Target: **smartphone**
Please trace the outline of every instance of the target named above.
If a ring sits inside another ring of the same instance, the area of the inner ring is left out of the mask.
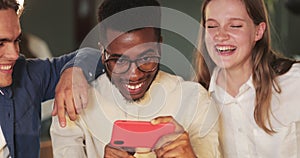
[[[112,146],[125,148],[126,149],[130,149],[132,150],[136,148],[144,148],[153,149],[153,148],[158,140],[163,136],[167,134],[173,133],[175,130],[175,125],[172,123],[164,123],[156,125],[152,125],[150,122],[144,121],[136,121],[122,120],[118,120],[114,122],[111,139],[110,143]]]

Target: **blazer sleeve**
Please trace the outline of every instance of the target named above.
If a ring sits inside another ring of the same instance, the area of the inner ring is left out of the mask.
[[[85,76],[88,82],[90,82],[94,80],[99,76],[104,73],[105,68],[104,67],[103,63],[101,61],[101,51],[97,49],[86,47],[84,48],[83,48],[76,50],[77,54],[74,58],[67,63],[62,70],[63,71],[68,68],[74,66],[79,67],[82,69]]]

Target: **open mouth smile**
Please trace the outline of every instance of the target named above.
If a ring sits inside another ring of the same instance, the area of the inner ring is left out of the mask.
[[[132,85],[126,84],[125,86],[130,90],[136,90],[140,88],[141,88],[144,83],[141,83],[136,85]]]
[[[6,71],[12,69],[12,65],[0,65],[0,70]]]
[[[238,47],[230,46],[216,46],[215,48],[218,54],[223,56],[227,56],[232,55],[237,48]]]
[[[219,53],[231,51],[235,51],[236,49],[236,47],[230,46],[216,46],[216,49]]]

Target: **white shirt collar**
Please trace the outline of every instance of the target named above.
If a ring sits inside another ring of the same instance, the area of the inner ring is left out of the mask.
[[[211,78],[211,80],[209,88],[209,95],[212,96],[216,97],[218,101],[220,101],[224,104],[231,102],[232,102],[233,99],[234,101],[234,97],[233,97],[227,93],[224,89],[217,85],[216,82],[218,75],[221,69],[220,67],[216,67],[213,72]],[[252,80],[252,74],[247,81],[241,86],[239,90],[239,94],[237,96],[241,95],[241,94],[250,88],[253,90],[255,90]],[[216,91],[219,91],[219,93],[216,93]]]

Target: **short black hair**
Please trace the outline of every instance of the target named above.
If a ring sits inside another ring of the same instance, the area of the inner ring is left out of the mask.
[[[156,35],[159,41],[161,35],[161,31],[160,27],[161,21],[161,12],[160,3],[156,0],[104,0],[102,4],[98,7],[98,22],[102,25],[100,33],[105,34],[107,29],[108,28],[124,32],[128,32],[137,30],[145,28],[153,27]],[[103,36],[100,38],[104,38]],[[101,39],[104,40],[106,39]]]
[[[0,0],[0,10],[12,9],[17,13],[19,9],[19,5],[16,0]]]

